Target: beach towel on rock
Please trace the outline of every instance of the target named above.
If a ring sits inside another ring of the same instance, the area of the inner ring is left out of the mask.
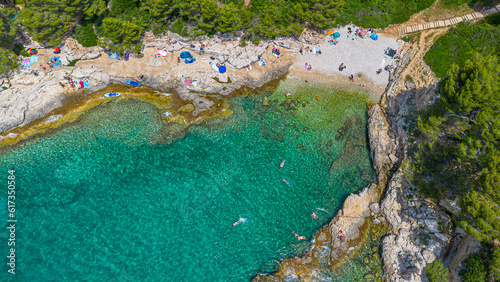
[[[84,88],[84,83],[85,82],[81,81],[78,83],[80,84],[80,88]]]
[[[32,55],[30,59],[31,63],[35,63],[38,62],[39,58],[38,56],[34,55],[33,57]]]
[[[85,81],[84,84],[84,88],[89,88],[89,81]]]
[[[31,65],[30,59],[25,59],[21,62],[23,62],[24,67],[30,67]]]

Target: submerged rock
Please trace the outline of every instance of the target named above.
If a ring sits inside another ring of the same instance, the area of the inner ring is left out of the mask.
[[[195,108],[193,104],[188,104],[181,106],[178,110],[178,111],[183,112],[192,112],[196,109]]]
[[[264,96],[262,104],[264,106],[268,106],[269,105],[269,101],[267,97],[268,96]]]

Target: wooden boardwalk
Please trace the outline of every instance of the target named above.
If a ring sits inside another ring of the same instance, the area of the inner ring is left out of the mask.
[[[480,19],[490,14],[500,13],[500,4],[494,7],[483,11],[482,13],[476,12],[462,16],[446,20],[443,20],[427,23],[418,24],[398,29],[398,33],[399,37],[403,37],[405,35],[410,33],[417,32],[428,29],[443,27],[454,25],[459,23],[463,21],[472,21]]]

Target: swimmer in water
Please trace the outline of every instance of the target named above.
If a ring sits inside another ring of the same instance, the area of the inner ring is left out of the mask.
[[[144,110],[141,111],[144,113],[146,113],[146,111]]]
[[[290,183],[286,180],[284,178],[280,178],[280,180],[281,180],[286,183],[286,184],[290,186]]]
[[[311,216],[315,219],[318,219],[317,214],[316,216],[315,212],[312,212]]]
[[[280,165],[280,168],[284,168],[283,167],[285,163],[285,160],[284,159]]]
[[[293,95],[291,93],[287,93],[286,96],[288,96]]]
[[[235,226],[246,221],[247,220],[243,218],[239,218],[239,220],[233,223],[233,226]]]
[[[299,236],[296,232],[292,232],[296,238],[300,241],[300,240],[304,240],[307,238],[304,236]]]

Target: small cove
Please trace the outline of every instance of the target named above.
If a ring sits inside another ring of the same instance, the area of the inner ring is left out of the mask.
[[[374,176],[366,143],[366,96],[348,93],[320,85],[299,83],[292,80],[282,82],[276,91],[231,98],[232,116],[224,120],[217,118],[189,127],[186,136],[169,145],[150,141],[162,127],[161,111],[153,105],[140,100],[123,97],[91,109],[71,125],[46,136],[37,137],[0,152],[0,168],[4,171],[15,169],[18,182],[18,233],[19,271],[18,280],[52,280],[58,277],[77,280],[84,272],[89,280],[117,279],[192,281],[247,281],[257,273],[275,271],[280,259],[304,252],[310,244],[306,241],[298,242],[292,232],[311,238],[316,230],[332,218],[348,195],[364,187]],[[331,171],[331,162],[347,151],[343,161]],[[239,218],[246,218],[244,223],[232,226]],[[346,151],[346,142],[358,144]],[[320,217],[315,221],[310,215],[313,211]],[[263,106],[264,95],[268,97],[269,105]],[[1,215],[7,217],[6,211],[2,210]]]

